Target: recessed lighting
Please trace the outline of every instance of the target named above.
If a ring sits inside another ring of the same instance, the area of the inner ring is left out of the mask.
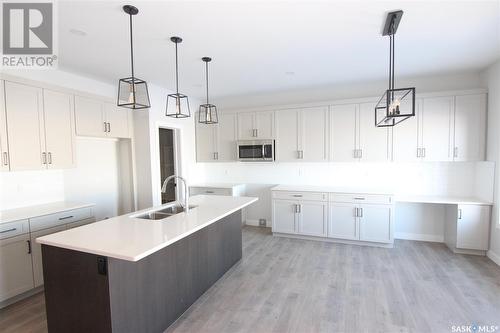
[[[69,32],[75,35],[83,37],[87,35],[88,34],[84,31],[76,29],[70,29]]]
[[[286,73],[285,71],[285,75],[291,76],[295,75],[295,72],[291,71],[287,71]]]

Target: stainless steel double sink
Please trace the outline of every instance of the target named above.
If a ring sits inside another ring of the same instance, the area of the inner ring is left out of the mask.
[[[141,215],[133,216],[132,217],[141,219],[156,220],[160,220],[180,213],[185,211],[184,207],[182,207],[179,203],[175,203],[175,204],[166,207],[156,211],[152,211]],[[194,206],[190,205],[189,210],[198,206]]]

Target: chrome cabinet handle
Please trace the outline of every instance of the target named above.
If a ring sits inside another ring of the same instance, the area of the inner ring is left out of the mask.
[[[353,151],[353,158],[358,158],[358,151],[359,150],[355,149]]]
[[[48,164],[52,164],[52,154],[50,151],[48,154]]]
[[[458,219],[462,219],[462,209],[458,209]]]
[[[106,122],[102,123],[104,124],[104,132],[107,132],[107,123]]]
[[[32,253],[32,249],[31,242],[30,240],[27,240],[28,250],[28,254],[31,254]]]
[[[107,125],[108,123],[108,133],[112,132],[111,131],[111,125],[108,121]]]
[[[421,157],[421,148],[417,148],[417,153],[416,157],[419,158]]]
[[[215,191],[211,191],[208,190],[204,192],[208,194],[213,194],[214,192]]]
[[[358,208],[356,206],[354,209],[354,217],[358,217],[359,216],[358,212]]]
[[[218,160],[218,152],[214,152],[213,154],[213,158],[214,160]]]
[[[75,217],[72,215],[68,216],[59,218],[59,220],[63,220]]]
[[[359,217],[363,217],[363,208],[359,208],[360,213]]]
[[[363,150],[361,149],[359,149],[359,158],[362,158],[363,154]]]
[[[458,147],[454,147],[454,158],[458,158]]]
[[[303,195],[298,194],[294,194],[293,197],[302,197]]]
[[[303,159],[304,157],[303,150],[301,150],[299,151],[300,155],[300,159]]]
[[[255,137],[258,137],[258,129],[255,129]]]
[[[363,197],[354,197],[355,200],[365,200],[365,198]]]
[[[42,154],[42,164],[47,164],[47,155],[44,151]]]
[[[3,165],[6,165],[4,166],[8,165],[8,154],[7,152],[3,152]]]
[[[421,158],[422,157],[424,157],[425,159],[426,153],[426,148],[421,148],[422,154]]]
[[[12,228],[8,229],[0,231],[0,234],[5,233],[11,232],[17,230],[17,228]]]
[[[298,206],[298,213],[301,213],[301,204],[296,205]]]

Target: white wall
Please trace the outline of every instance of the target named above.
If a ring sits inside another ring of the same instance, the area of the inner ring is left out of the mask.
[[[487,159],[496,162],[496,175],[500,170],[500,60],[490,67],[482,74],[482,78],[489,89],[488,100],[488,124],[487,147]],[[500,265],[500,243],[499,200],[499,184],[497,175],[494,188],[494,199],[495,205],[493,210],[491,228],[490,246],[489,257]]]

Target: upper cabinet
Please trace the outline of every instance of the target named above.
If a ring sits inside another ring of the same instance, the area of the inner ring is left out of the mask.
[[[419,114],[420,120],[419,136],[420,148],[419,157],[425,161],[448,161],[452,159],[451,150],[451,142],[453,127],[453,106],[454,98],[451,96],[442,97],[424,98],[422,104],[422,108]]]
[[[237,137],[236,133],[237,119],[237,114],[219,113],[218,118],[218,124],[205,124],[196,122],[196,154],[198,162],[235,161],[236,159],[236,143]]]
[[[284,110],[280,110],[275,112],[276,124],[276,133],[275,152],[276,160],[281,162],[298,161],[301,157],[299,147],[299,127],[300,109],[286,109]]]
[[[79,96],[75,96],[75,112],[76,134],[82,136],[104,137],[125,138],[129,138],[131,135],[129,113],[128,109],[117,107],[115,104],[102,102],[101,101]]]
[[[249,112],[239,113],[237,116],[237,134],[238,140],[272,139],[275,137],[275,126],[274,111],[263,111],[259,112]]]
[[[415,105],[416,116],[407,119],[392,128],[392,160],[403,162],[411,162],[418,161],[420,157],[419,136],[419,123],[422,103],[420,99],[417,99]],[[408,101],[403,101],[403,107],[410,107]]]
[[[363,103],[359,105],[358,121],[357,125],[359,129],[357,134],[359,139],[358,152],[358,156],[359,160],[373,162],[388,161],[390,157],[389,155],[390,151],[389,146],[389,129],[377,127],[375,125],[374,112],[376,103]]]
[[[5,112],[4,93],[4,81],[0,81],[0,155],[1,153],[0,160],[1,162],[0,167],[0,171],[9,171],[9,157],[7,135],[7,125]]]
[[[454,127],[452,153],[454,161],[479,161],[484,160],[485,156],[486,124],[486,94],[475,94],[473,95],[464,95],[455,97]]]

